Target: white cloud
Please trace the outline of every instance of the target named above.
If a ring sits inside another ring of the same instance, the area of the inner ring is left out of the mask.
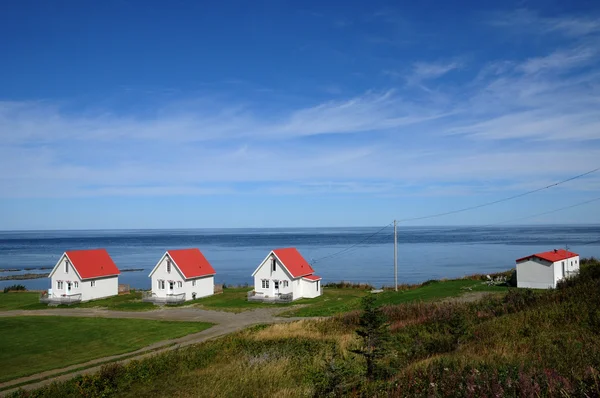
[[[580,37],[598,33],[600,32],[600,18],[595,16],[572,15],[557,17],[545,17],[536,12],[526,9],[519,9],[511,12],[497,13],[488,21],[492,26],[514,29],[530,33],[543,34],[557,33],[569,37]]]
[[[415,84],[427,80],[431,80],[439,78],[452,71],[462,67],[462,63],[455,61],[449,62],[436,62],[432,63],[422,62],[413,63],[412,73],[407,77],[407,81],[412,84]]]

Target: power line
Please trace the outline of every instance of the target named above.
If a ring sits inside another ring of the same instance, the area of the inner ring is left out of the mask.
[[[339,251],[323,257],[316,259],[312,261],[313,264],[321,261],[328,258],[334,257],[338,255],[348,251],[355,247],[360,245],[364,243],[387,228],[391,226],[394,222],[391,222],[377,231],[359,242]]]
[[[483,228],[507,223],[517,221],[533,218],[569,209],[591,203],[600,200],[600,197],[589,200],[539,213],[532,215],[494,223],[475,226],[478,228]],[[392,222],[361,241],[332,254],[322,257],[312,261],[313,264],[329,258],[331,258],[343,253],[348,254],[359,249],[361,245],[394,223]],[[445,234],[462,231],[470,226],[466,226],[445,231],[443,231]],[[461,246],[476,248],[475,246],[482,244],[480,243],[461,243]],[[451,243],[436,242],[435,245],[448,246],[455,246],[460,243]],[[582,244],[583,245],[591,244],[600,242],[600,241],[595,241]]]
[[[548,189],[565,183],[585,176],[591,174],[600,170],[600,167],[589,171],[564,180],[539,188],[516,195],[501,199],[490,202],[485,203],[478,205],[451,211],[423,216],[419,217],[409,218],[399,220],[399,222],[415,221],[420,220],[435,218],[468,211],[485,207],[511,200],[515,199]]]
[[[529,216],[519,218],[493,224],[489,224],[491,225],[495,225],[502,224],[510,222],[519,221],[532,218],[538,217],[544,215],[551,214],[560,211],[569,209],[580,206],[600,200],[600,197],[598,197],[587,201],[581,202],[575,204],[560,208],[540,213]]]

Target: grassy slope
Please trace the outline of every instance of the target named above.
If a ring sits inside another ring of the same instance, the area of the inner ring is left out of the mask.
[[[0,382],[56,368],[60,368],[94,359],[132,351],[162,340],[175,338],[207,329],[212,324],[197,322],[172,322],[145,320],[88,318],[52,317],[11,317],[0,320]]]
[[[358,309],[361,297],[367,294],[366,290],[351,288],[344,288],[324,287],[323,295],[314,299],[302,299],[292,303],[276,304],[253,302],[247,302],[246,295],[249,288],[228,288],[221,294],[203,298],[184,303],[177,306],[193,306],[214,310],[240,312],[259,308],[290,307],[290,310],[285,312],[282,316],[328,316]],[[396,304],[418,300],[428,301],[441,298],[454,297],[472,291],[479,291],[506,292],[506,287],[487,286],[479,281],[464,279],[434,282],[413,289],[396,292],[392,291],[387,291],[378,295],[379,304]],[[111,310],[134,311],[143,311],[152,310],[156,308],[152,303],[145,303],[141,301],[141,292],[133,292],[128,294],[72,305],[71,308],[106,308]],[[0,310],[27,309],[43,309],[48,307],[37,302],[39,297],[37,293],[0,293]]]
[[[364,361],[350,352],[361,343],[355,334],[358,318],[354,312],[333,318],[257,327],[185,350],[175,351],[146,360],[132,362],[124,367],[114,366],[99,374],[52,386],[40,391],[40,396],[79,396],[81,385],[90,396],[191,396],[323,396],[335,391],[338,395],[377,396],[560,396],[600,396],[600,271],[596,276],[565,288],[535,293],[516,288],[503,297],[491,297],[475,303],[437,302],[422,301],[382,307],[391,325],[391,342],[382,361],[389,369],[379,382],[367,381],[364,377]],[[461,286],[432,284],[444,290]],[[418,298],[429,299],[437,294],[432,293]],[[380,296],[383,304],[387,296]]]
[[[0,311],[13,310],[28,310],[41,309],[48,308],[46,304],[39,303],[40,294],[36,292],[9,292],[7,293],[0,293]]]
[[[103,299],[95,300],[82,303],[70,306],[73,308],[105,308],[110,310],[125,311],[144,311],[156,309],[154,304],[146,302],[142,302],[142,295],[141,291],[134,291],[128,294],[124,294]]]

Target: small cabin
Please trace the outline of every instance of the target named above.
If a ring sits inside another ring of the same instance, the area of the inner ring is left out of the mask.
[[[579,272],[580,259],[578,254],[563,249],[555,250],[530,255],[516,260],[517,286],[520,288],[531,288],[544,289],[555,288],[558,281],[571,276]]]

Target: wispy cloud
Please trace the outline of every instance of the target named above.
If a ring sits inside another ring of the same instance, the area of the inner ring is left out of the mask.
[[[511,12],[497,13],[487,21],[493,26],[501,27],[539,34],[549,34],[554,33],[564,35],[570,37],[580,37],[600,32],[600,17],[588,16],[575,16],[571,15],[559,17],[548,17],[542,16],[537,12],[526,9],[519,9]]]
[[[560,32],[567,38],[525,58],[490,59],[464,68],[465,53],[445,61],[408,63],[410,70],[401,75],[411,84],[399,84],[352,94],[335,90],[329,100],[284,103],[269,92],[261,93],[261,102],[225,96],[166,101],[153,108],[127,114],[95,109],[73,112],[68,104],[46,101],[0,102],[0,157],[6,167],[0,168],[1,197],[128,196],[251,194],[259,192],[277,195],[321,194],[428,195],[436,190],[452,196],[497,189],[514,190],[522,184],[537,184],[562,175],[572,175],[595,166],[600,158],[600,73],[597,69],[600,55],[595,42],[595,19],[583,18],[579,27],[572,19],[541,19],[544,32]],[[437,79],[444,82],[436,91],[419,89]],[[517,24],[540,16],[527,13],[518,15]],[[461,83],[454,79],[452,72],[461,69]],[[510,23],[497,20],[496,26]],[[245,187],[251,182],[255,189]]]

